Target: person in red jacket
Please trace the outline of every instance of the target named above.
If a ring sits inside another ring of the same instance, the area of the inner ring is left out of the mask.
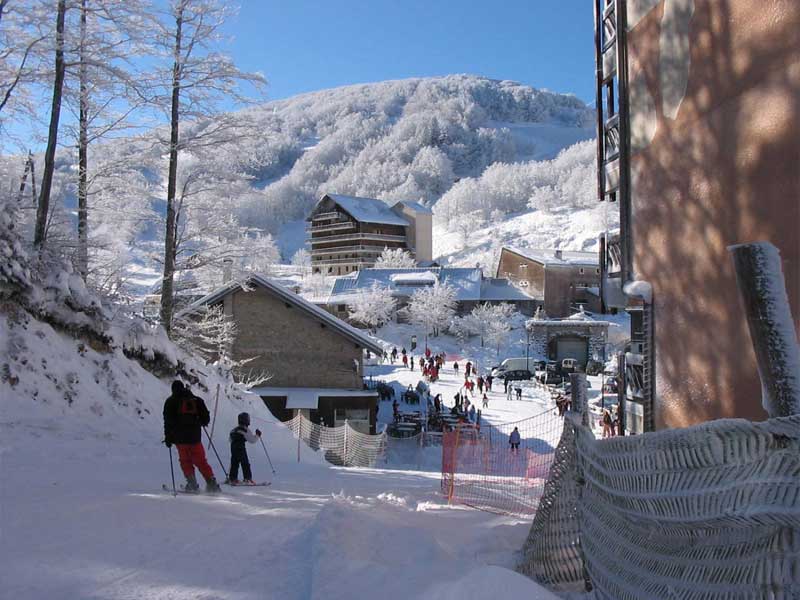
[[[169,449],[174,444],[178,447],[179,463],[186,479],[185,490],[190,491],[197,491],[199,487],[195,477],[195,466],[206,480],[206,492],[219,492],[220,488],[207,461],[201,441],[201,428],[209,424],[210,416],[203,400],[193,394],[181,381],[177,380],[172,383],[172,393],[165,402],[163,411],[164,425],[164,442]]]

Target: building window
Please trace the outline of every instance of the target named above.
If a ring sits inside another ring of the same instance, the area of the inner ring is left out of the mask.
[[[581,275],[584,274],[584,268],[580,268],[579,271],[579,272]]]
[[[527,267],[528,265],[524,263],[520,263],[519,266],[520,269],[527,269]]]
[[[600,268],[597,268],[596,270],[596,274],[600,274]]]

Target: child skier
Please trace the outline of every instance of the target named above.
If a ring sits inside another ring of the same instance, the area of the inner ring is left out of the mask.
[[[242,467],[243,483],[247,485],[254,485],[253,479],[245,442],[255,443],[261,435],[261,431],[257,428],[255,434],[249,430],[250,421],[250,417],[248,413],[244,412],[238,415],[238,425],[231,431],[229,436],[231,447],[231,460],[228,483],[235,485],[241,484],[238,478],[239,464]]]

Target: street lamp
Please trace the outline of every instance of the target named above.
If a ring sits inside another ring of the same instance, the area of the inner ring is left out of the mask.
[[[531,334],[530,330],[526,325],[526,369],[529,373],[530,372],[529,363],[529,354],[530,338],[530,334]]]

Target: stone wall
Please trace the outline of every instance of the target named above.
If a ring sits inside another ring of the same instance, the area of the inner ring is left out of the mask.
[[[278,387],[301,387],[362,388],[361,378],[363,349],[294,305],[288,305],[260,287],[252,291],[238,290],[226,297],[226,313],[233,315],[238,328],[237,336],[232,355],[238,360],[254,358],[245,368],[268,371],[273,377],[266,385]]]

